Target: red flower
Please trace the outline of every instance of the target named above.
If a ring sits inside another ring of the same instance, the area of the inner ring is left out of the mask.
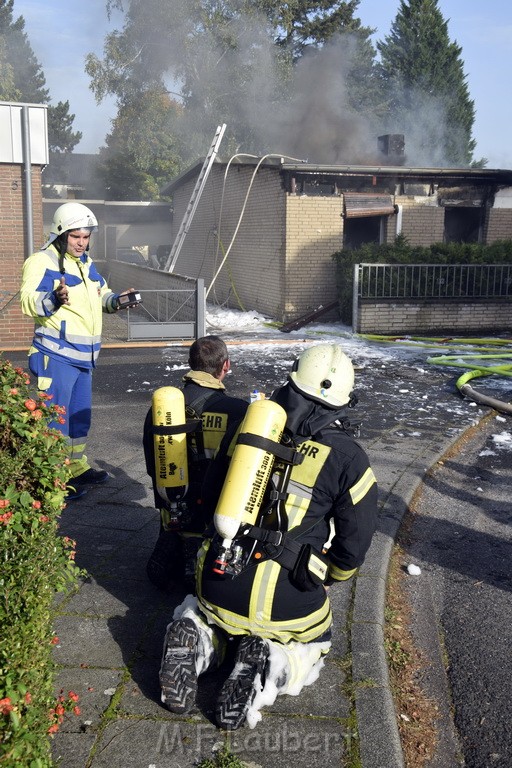
[[[48,729],[48,734],[55,734],[59,729],[59,725],[57,724],[52,724]]]
[[[8,512],[1,515],[0,516],[0,522],[2,522],[2,524],[7,525],[8,521],[12,518],[13,514],[12,512]]]
[[[0,508],[4,508],[8,506],[10,503],[9,499],[0,499]]]
[[[28,692],[27,691],[24,698],[27,705],[31,704],[32,700],[32,695]]]
[[[73,713],[77,716],[81,714],[81,710],[79,706],[75,706],[73,709]]]
[[[59,638],[58,636],[54,636],[51,640],[50,643],[53,645],[55,645],[59,643]]]
[[[68,694],[69,699],[76,702],[77,701],[79,700],[79,696],[74,692],[73,691],[69,691]]]
[[[7,697],[0,700],[0,713],[4,715],[6,715],[11,711],[14,709],[14,708],[9,697]]]
[[[34,500],[32,503],[32,507],[35,509],[40,509],[41,507],[41,501],[37,500]]]
[[[35,410],[37,406],[35,401],[34,400],[30,398],[26,400],[24,404],[26,408],[30,411],[34,411]]]
[[[16,388],[11,388],[9,391],[10,394],[13,395],[17,395],[18,393],[18,389]]]
[[[45,515],[41,515],[39,518],[39,522],[44,523],[50,522],[48,521],[50,520],[49,516]]]
[[[42,416],[43,414],[41,410],[39,409],[37,409],[33,411],[33,417],[37,420],[39,420]]]

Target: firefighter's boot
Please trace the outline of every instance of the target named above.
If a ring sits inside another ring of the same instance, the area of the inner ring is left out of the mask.
[[[198,677],[196,664],[199,647],[199,630],[191,619],[182,618],[174,621],[168,626],[164,645],[164,649],[160,672],[161,700],[171,712],[179,714],[187,714],[195,710]]]
[[[217,700],[216,709],[216,719],[219,727],[228,730],[234,730],[244,725],[246,721],[248,712],[255,699],[256,695],[263,690],[269,665],[269,658],[270,652],[268,643],[263,639],[257,636],[246,636],[240,642],[235,659],[235,664],[232,672],[224,684]]]

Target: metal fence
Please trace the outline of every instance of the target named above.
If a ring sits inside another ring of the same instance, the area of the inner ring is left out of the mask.
[[[205,335],[205,309],[204,280],[198,279],[193,287],[162,290],[139,290],[143,303],[127,310],[128,340],[194,339]]]
[[[471,298],[510,298],[512,294],[512,264],[496,264],[492,265],[470,264],[433,265],[429,264],[378,264],[362,263],[354,265],[354,299],[441,299],[445,300]]]

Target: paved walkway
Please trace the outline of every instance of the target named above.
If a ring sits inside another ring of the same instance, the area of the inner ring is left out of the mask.
[[[363,361],[358,370],[363,426],[361,437],[379,481],[381,511],[378,529],[366,561],[355,582],[330,590],[335,621],[333,647],[318,681],[296,697],[280,696],[255,730],[241,729],[228,738],[212,724],[214,696],[227,670],[200,678],[199,714],[187,717],[174,716],[159,703],[158,672],[165,627],[184,594],[164,596],[146,580],[145,566],[158,532],[158,516],[153,507],[141,449],[142,424],[153,389],[164,384],[179,384],[188,351],[186,347],[167,348],[104,349],[95,378],[93,426],[88,452],[96,467],[110,471],[113,480],[67,506],[62,519],[62,531],[77,540],[77,561],[89,574],[74,594],[61,601],[55,629],[60,641],[55,650],[59,687],[79,693],[81,716],[66,720],[53,742],[61,768],[191,768],[225,744],[249,765],[267,768],[350,766],[359,751],[362,768],[399,768],[403,764],[383,645],[384,602],[387,565],[400,520],[425,472],[470,425],[479,421],[487,411],[459,399],[445,373],[433,367],[426,371],[406,363],[375,366]],[[254,384],[254,361],[245,364],[246,352],[238,361],[235,342],[230,347],[237,379],[228,383],[230,393],[245,397]],[[261,357],[257,376],[274,376],[274,386],[283,380],[282,368]]]

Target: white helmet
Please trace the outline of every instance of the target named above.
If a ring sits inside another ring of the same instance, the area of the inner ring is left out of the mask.
[[[308,397],[329,407],[340,407],[349,403],[354,385],[354,369],[351,361],[343,351],[339,345],[326,343],[313,346],[303,352],[296,362],[293,370],[289,375],[289,380],[296,389]]]
[[[98,230],[98,222],[92,211],[84,205],[76,202],[70,202],[62,205],[57,208],[55,212],[50,230],[50,237],[43,247],[43,249],[47,248],[58,236],[68,231],[79,229],[87,229],[92,232]]]

